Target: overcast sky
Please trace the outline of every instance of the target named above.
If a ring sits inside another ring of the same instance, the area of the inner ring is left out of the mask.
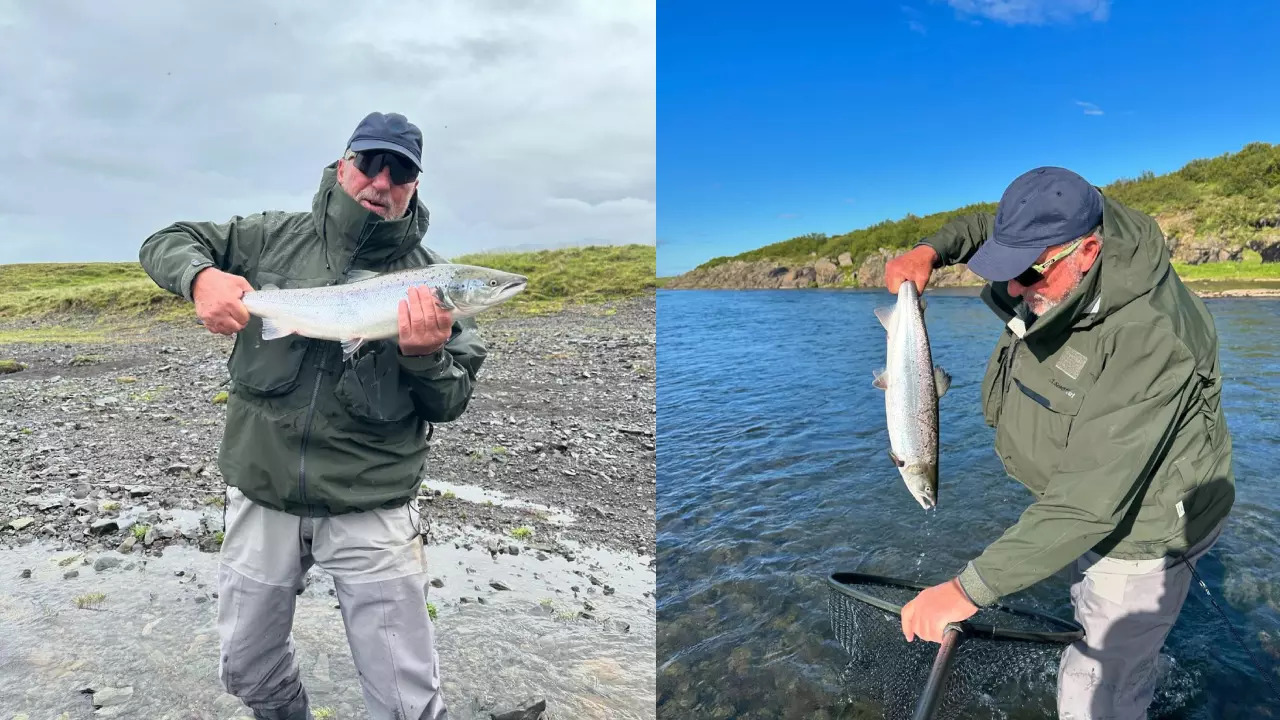
[[[450,256],[481,249],[578,243],[655,242],[655,12],[653,0],[492,0],[248,2],[244,0],[109,3],[0,0],[0,262],[134,260],[144,237],[177,219],[221,221],[267,209],[308,210],[324,166],[338,158],[357,121],[371,110],[403,112],[424,130],[424,171],[419,189],[433,216],[425,244]]]

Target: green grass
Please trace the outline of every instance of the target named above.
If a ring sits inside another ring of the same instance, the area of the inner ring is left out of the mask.
[[[513,538],[522,540],[526,540],[533,536],[533,529],[528,527],[520,527],[512,530],[510,533]]]
[[[96,592],[78,596],[74,600],[76,607],[82,609],[95,607],[106,599],[106,595],[100,592]]]
[[[1196,240],[1215,239],[1239,246],[1280,234],[1275,224],[1280,222],[1280,144],[1257,143],[1246,144],[1239,152],[1191,161],[1178,170],[1161,176],[1145,171],[1134,178],[1121,178],[1103,187],[1105,193],[1136,209],[1165,219],[1178,218],[1178,234],[1193,236]],[[825,257],[834,261],[842,252],[850,252],[855,267],[880,248],[904,249],[941,228],[948,221],[961,214],[995,211],[994,200],[923,216],[911,214],[896,220],[885,220],[874,225],[833,236],[822,233],[808,233],[736,255],[716,257],[700,265],[698,269],[712,268],[733,261],[769,261],[791,266]],[[1178,273],[1185,278],[1246,279],[1277,276],[1270,264],[1243,262],[1196,266],[1204,269],[1183,274],[1181,265]]]
[[[621,246],[594,246],[548,250],[524,253],[484,253],[465,255],[452,258],[457,263],[478,265],[529,276],[529,287],[506,304],[528,313],[555,311],[567,304],[591,303],[622,299],[642,294],[656,288],[656,250],[654,246],[633,244]]]
[[[150,527],[149,525],[141,524],[134,524],[131,528],[132,535],[138,540],[143,540]]]
[[[1192,282],[1199,281],[1218,281],[1233,280],[1246,281],[1260,279],[1280,279],[1280,263],[1262,263],[1258,253],[1246,250],[1240,262],[1217,262],[1189,265],[1182,263],[1174,263],[1174,269],[1183,280]]]
[[[0,265],[0,325],[0,343],[78,342],[85,343],[110,342],[124,331],[143,332],[152,321],[195,320],[191,304],[156,285],[136,262],[122,263],[37,263]],[[635,244],[622,246],[592,246],[523,253],[478,253],[453,258],[454,262],[479,265],[528,275],[531,284],[524,292],[485,315],[534,315],[560,311],[567,305],[625,299],[656,289],[656,247]],[[16,320],[42,320],[40,326],[18,326]],[[91,323],[65,323],[68,318],[91,319]]]
[[[60,313],[81,313],[104,314],[119,317],[132,317],[147,313],[170,315],[189,314],[190,309],[183,300],[159,288],[143,271],[138,263],[32,263],[0,266],[0,319],[39,316]]]
[[[426,605],[428,612],[430,618],[433,622],[437,620],[438,612],[436,605],[430,602],[427,602]]]

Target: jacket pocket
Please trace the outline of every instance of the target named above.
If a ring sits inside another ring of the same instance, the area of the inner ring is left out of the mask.
[[[345,366],[334,393],[351,416],[370,423],[397,423],[403,421],[415,410],[408,384],[402,382],[400,365],[396,356],[397,349],[394,343],[377,343],[370,350],[358,356],[354,363]]]
[[[1037,380],[1014,377],[1010,382],[1010,388],[1003,400],[1001,414],[996,434],[996,449],[1008,473],[1038,494],[1042,493],[1052,473],[1061,461],[1082,402],[1082,395],[1068,396],[1050,385]]]
[[[300,370],[310,342],[305,338],[295,335],[269,340],[262,339],[262,318],[251,315],[248,324],[237,334],[228,365],[229,375],[238,387],[264,397],[285,395],[295,389],[300,383]],[[282,288],[307,286],[314,284],[303,281],[292,281],[282,275],[260,270],[254,278],[258,287],[270,283]]]

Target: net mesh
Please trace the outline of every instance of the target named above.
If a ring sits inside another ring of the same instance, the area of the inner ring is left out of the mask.
[[[933,717],[940,720],[954,718],[1051,718],[1056,712],[1053,695],[1063,642],[971,636],[964,637],[955,649]],[[843,685],[853,705],[862,711],[856,717],[912,718],[939,650],[939,644],[920,640],[909,643],[902,636],[900,616],[851,596],[832,587],[828,601],[833,633],[852,659],[842,671]],[[1032,633],[1060,633],[1071,628],[1050,619],[997,608],[982,608],[968,622],[986,624],[1002,629]],[[900,607],[916,596],[920,590],[867,579],[841,582],[846,587]]]

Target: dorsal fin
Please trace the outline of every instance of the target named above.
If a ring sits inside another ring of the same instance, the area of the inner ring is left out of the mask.
[[[364,269],[353,269],[348,275],[348,283],[353,283],[371,279],[382,274],[381,272]]]

